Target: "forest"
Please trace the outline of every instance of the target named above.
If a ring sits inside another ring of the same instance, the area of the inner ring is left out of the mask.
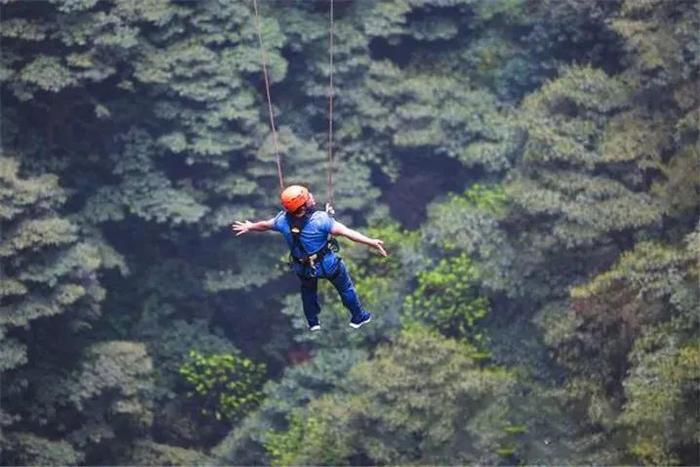
[[[331,32],[328,0],[258,0],[261,49],[252,0],[0,0],[0,465],[700,465],[700,2],[693,0],[334,0]],[[267,68],[285,182],[308,184],[320,203],[327,201],[328,96],[333,95],[333,195],[336,220],[383,241],[390,257],[341,238],[341,255],[373,321],[357,331],[348,327],[348,313],[331,284],[320,282],[323,330],[310,333],[302,312],[298,281],[287,265],[288,248],[279,234],[270,232],[236,237],[230,229],[234,221],[270,219],[280,211],[278,176],[261,64]],[[333,68],[329,62],[329,38],[334,41]]]

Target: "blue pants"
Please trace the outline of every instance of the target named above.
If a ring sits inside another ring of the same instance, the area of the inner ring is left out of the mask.
[[[353,321],[359,321],[364,317],[366,313],[363,309],[358,297],[353,283],[350,277],[346,267],[342,260],[338,260],[338,266],[334,272],[325,278],[330,280],[340,295],[343,305],[350,311]],[[298,275],[301,281],[301,294],[304,313],[310,327],[318,323],[318,315],[320,312],[320,308],[317,291],[318,277],[306,277]]]

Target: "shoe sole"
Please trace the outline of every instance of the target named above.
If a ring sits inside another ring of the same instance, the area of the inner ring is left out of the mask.
[[[372,319],[371,317],[366,320],[356,324],[357,323],[349,323],[350,327],[357,329],[364,325],[365,324],[369,323]]]

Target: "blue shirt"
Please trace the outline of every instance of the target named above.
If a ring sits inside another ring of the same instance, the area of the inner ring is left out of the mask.
[[[325,211],[314,211],[310,216],[303,228],[300,235],[300,242],[306,253],[299,250],[294,244],[293,236],[291,232],[291,226],[289,222],[285,211],[280,211],[275,217],[273,221],[273,230],[280,232],[284,237],[293,256],[300,258],[317,252],[325,246],[335,221]],[[334,253],[330,252],[324,256],[319,274],[325,273],[329,274],[333,272],[336,266],[337,258]],[[309,275],[309,267],[294,263],[294,269],[298,274]]]

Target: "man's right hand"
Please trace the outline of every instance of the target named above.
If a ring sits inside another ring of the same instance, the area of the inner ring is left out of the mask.
[[[238,236],[242,235],[250,231],[253,226],[253,223],[247,220],[243,222],[237,221],[236,220],[232,226],[231,226],[233,231]]]

